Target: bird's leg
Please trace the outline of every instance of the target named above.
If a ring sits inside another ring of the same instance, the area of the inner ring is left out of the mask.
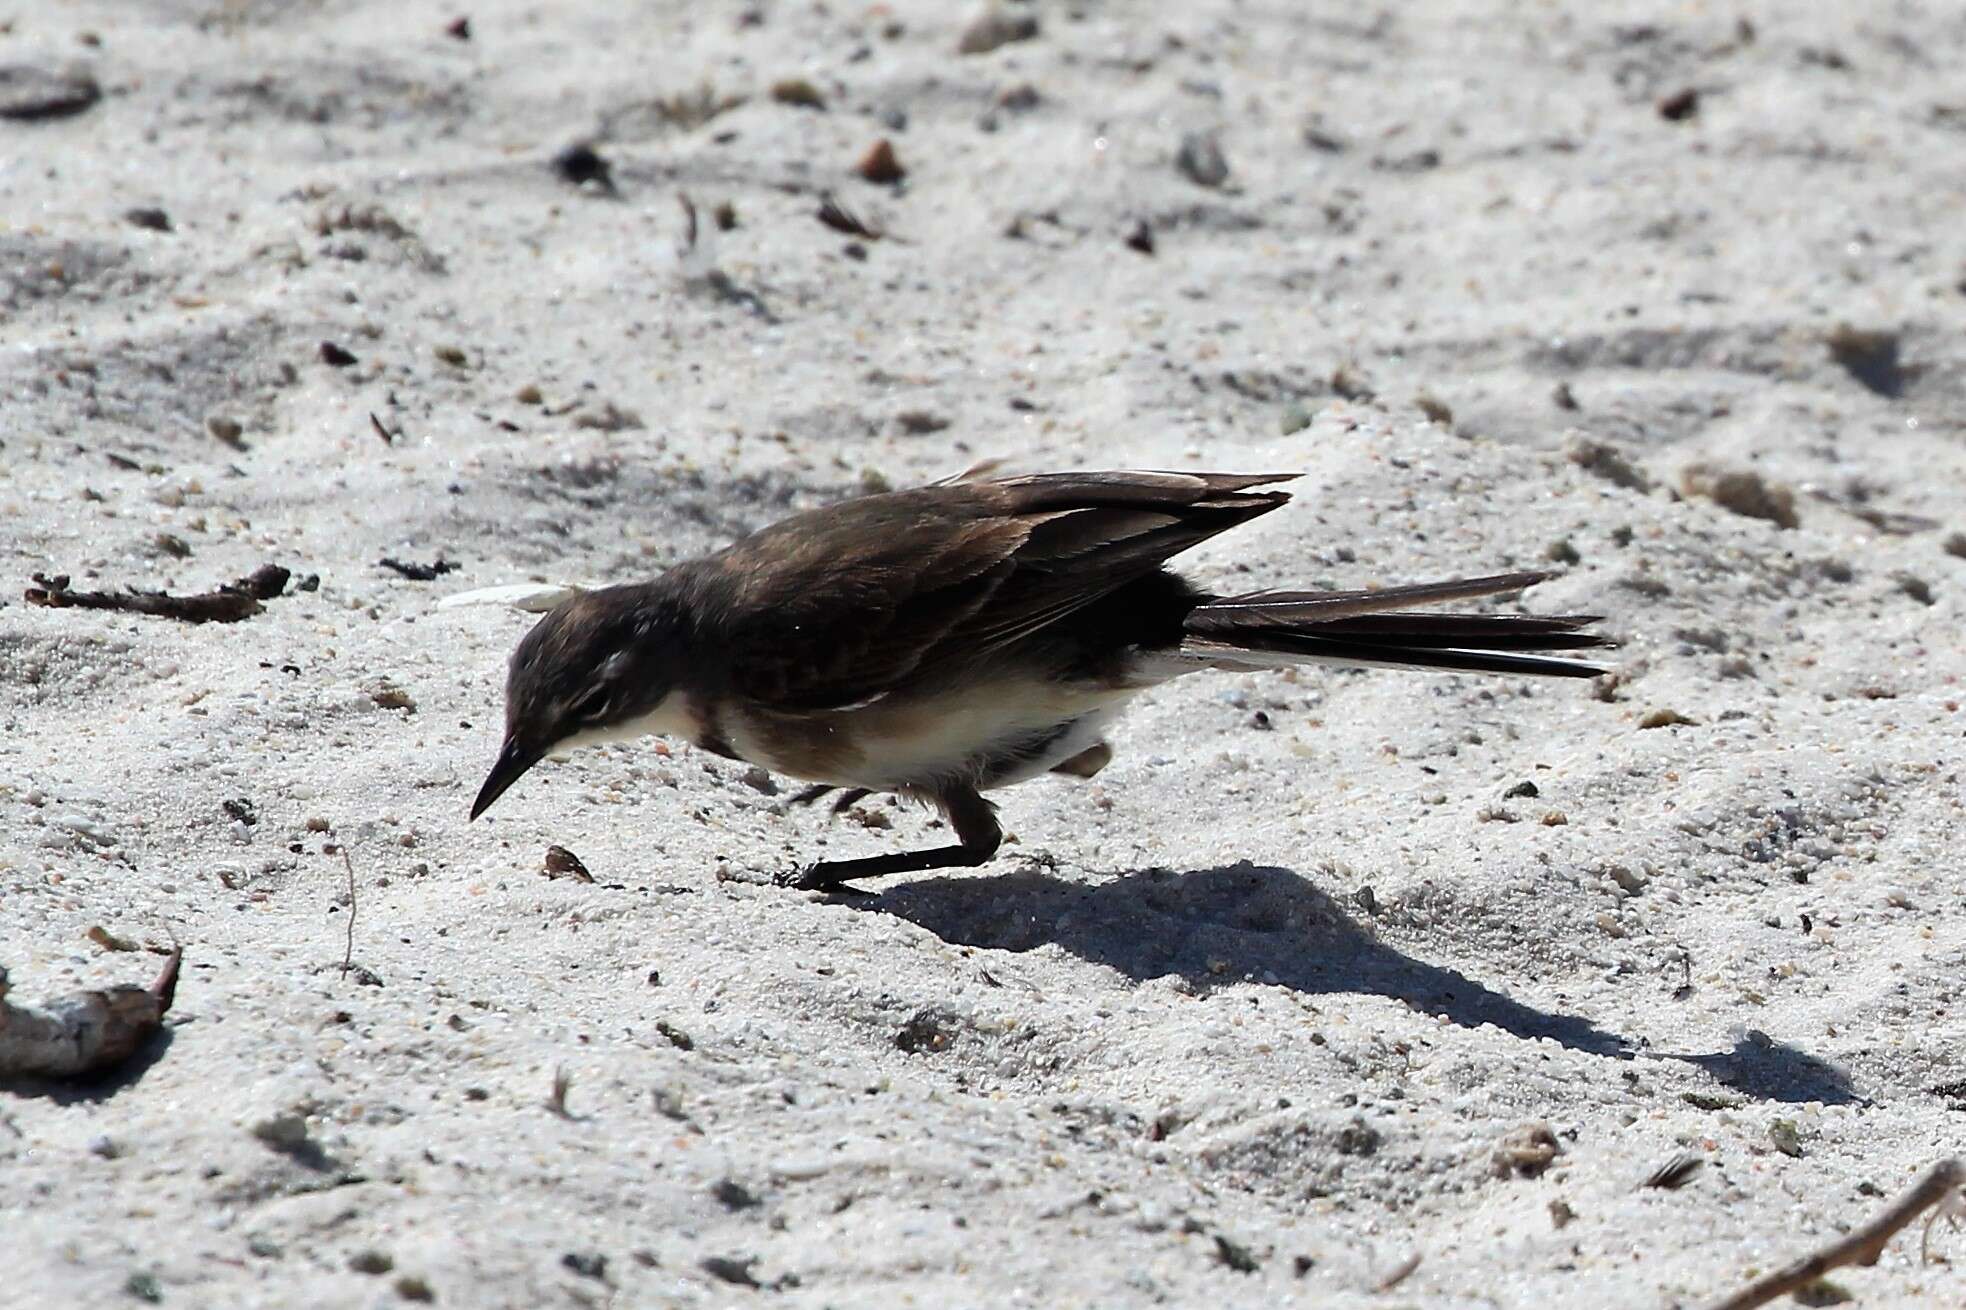
[[[806,806],[837,790],[842,793],[830,806],[831,815],[837,816],[871,794],[873,789],[859,788],[841,789],[831,784],[814,784],[801,790],[788,799],[790,805]]]
[[[1001,843],[1002,831],[993,806],[972,787],[960,786],[943,789],[933,797],[948,818],[959,840],[958,844],[938,848],[837,861],[822,861],[780,879],[782,885],[802,890],[834,890],[850,880],[957,867],[975,867],[992,858]]]

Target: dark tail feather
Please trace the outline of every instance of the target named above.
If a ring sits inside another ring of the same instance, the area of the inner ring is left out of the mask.
[[[1403,607],[1517,592],[1553,576],[1544,572],[1527,571],[1493,576],[1363,590],[1317,592],[1275,591],[1209,599],[1190,614],[1187,627],[1194,632],[1240,629],[1254,623],[1296,625],[1398,610]]]
[[[1386,614],[1334,620],[1302,629],[1311,635],[1412,647],[1539,651],[1596,648],[1609,644],[1603,636],[1580,630],[1602,619],[1596,615],[1533,616],[1523,615],[1499,616],[1392,612]]]
[[[1593,677],[1606,670],[1588,662],[1527,653],[1598,648],[1612,644],[1602,636],[1583,630],[1600,619],[1592,615],[1486,615],[1411,613],[1398,607],[1520,590],[1548,576],[1541,573],[1517,573],[1482,578],[1363,591],[1318,593],[1274,592],[1212,600],[1194,609],[1185,626],[1194,639],[1187,647],[1197,654],[1218,654],[1226,663],[1258,662],[1238,659],[1238,654],[1282,656],[1284,660],[1548,676]]]

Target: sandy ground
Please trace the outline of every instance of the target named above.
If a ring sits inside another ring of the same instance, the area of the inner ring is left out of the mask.
[[[1694,1305],[1856,1224],[1962,1139],[1966,871],[1960,867],[1966,224],[1966,23],[1950,5],[1415,3],[1368,15],[1293,3],[1011,5],[1037,32],[980,54],[957,51],[975,10],[942,4],[546,5],[426,4],[40,0],[0,13],[0,66],[93,75],[102,97],[70,114],[0,122],[0,716],[0,955],[21,1001],[153,974],[155,956],[99,951],[88,929],[189,952],[168,1038],[117,1084],[0,1093],[0,1301],[8,1305],[453,1306]],[[1531,606],[1601,612],[1624,642],[1602,687],[1357,671],[1192,679],[1143,698],[1096,782],[1039,781],[999,796],[1016,843],[981,871],[891,880],[858,904],[777,891],[766,880],[800,860],[937,840],[924,814],[876,799],[842,821],[790,807],[777,783],[683,747],[607,747],[542,767],[474,826],[464,811],[495,749],[504,661],[530,617],[441,599],[498,583],[640,578],[798,508],[992,459],[1020,467],[1302,468],[1298,501],[1184,561],[1224,585],[1365,585],[1558,562]],[[31,576],[196,591],[269,562],[319,580],[230,628],[24,604]],[[1959,1304],[1957,1263],[1919,1264],[1916,1231],[1836,1284],[1867,1306]],[[1498,1144],[1543,1123],[1562,1148],[1547,1170],[1496,1168]],[[584,139],[610,164],[615,193],[555,175],[554,155]],[[855,240],[814,218],[825,191],[888,237]],[[907,176],[874,186],[851,169],[884,136]],[[542,876],[552,842],[584,858],[594,884]],[[1639,1185],[1682,1152],[1705,1163],[1677,1190]],[[423,583],[379,567],[382,557],[459,567]],[[700,208],[700,242],[683,251],[682,191]]]

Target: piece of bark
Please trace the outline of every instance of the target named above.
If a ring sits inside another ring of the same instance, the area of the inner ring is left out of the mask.
[[[130,1058],[158,1031],[172,1003],[183,951],[174,949],[157,979],[148,988],[126,985],[69,994],[32,1009],[8,1003],[5,971],[0,968],[0,1078],[19,1077],[77,1078],[106,1074]]]
[[[180,597],[156,591],[96,592],[71,590],[66,576],[33,575],[36,585],[24,591],[27,603],[52,608],[102,609],[172,618],[188,622],[236,622],[262,612],[261,601],[280,595],[292,575],[286,568],[266,564],[249,575],[209,592]]]
[[[1891,1239],[1924,1211],[1945,1202],[1966,1183],[1966,1164],[1958,1157],[1942,1160],[1874,1219],[1801,1260],[1766,1275],[1740,1291],[1711,1303],[1709,1310],[1752,1310],[1813,1284],[1833,1268],[1875,1265]]]

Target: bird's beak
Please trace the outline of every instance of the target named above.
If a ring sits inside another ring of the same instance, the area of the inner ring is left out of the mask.
[[[545,752],[529,746],[509,735],[504,741],[500,752],[471,807],[470,818],[474,820],[487,809],[524,774],[543,757]]]

